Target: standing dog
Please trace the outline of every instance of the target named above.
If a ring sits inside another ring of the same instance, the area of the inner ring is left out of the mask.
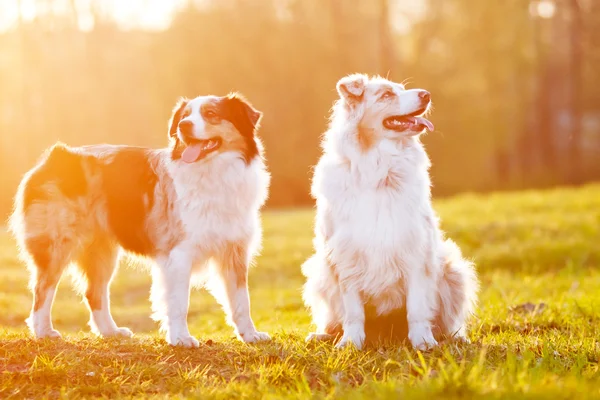
[[[311,310],[317,329],[308,339],[320,339],[342,330],[343,334],[337,346],[341,347],[352,344],[361,349],[365,339],[365,307],[373,309],[376,316],[384,316],[405,307],[408,324],[408,337],[414,348],[423,349],[436,345],[435,333],[465,338],[465,323],[475,304],[478,284],[473,265],[462,258],[459,248],[442,234],[431,202],[429,170],[430,162],[418,136],[425,130],[433,130],[432,123],[423,117],[430,105],[430,94],[424,90],[406,90],[401,84],[357,74],[342,78],[336,86],[340,96],[333,108],[330,125],[323,142],[323,154],[315,169],[312,190],[317,206],[314,246],[315,254],[303,264],[302,270],[307,279],[303,295],[305,303]]]
[[[82,290],[91,313],[90,325],[101,336],[132,336],[131,330],[117,326],[110,313],[109,287],[117,264],[119,249],[153,260],[151,297],[155,320],[160,321],[169,344],[196,348],[199,343],[189,332],[187,322],[191,281],[193,276],[213,292],[222,305],[239,338],[246,342],[269,340],[268,334],[257,331],[251,318],[247,279],[247,270],[261,243],[260,209],[267,198],[270,178],[262,158],[262,145],[255,135],[262,115],[240,95],[232,94],[225,97],[203,96],[191,100],[183,99],[176,105],[169,126],[170,147],[157,150],[125,146],[98,145],[75,148],[58,144],[49,149],[41,160],[23,179],[17,193],[11,227],[32,274],[33,307],[27,323],[36,337],[60,337],[51,322],[51,309],[58,281],[69,263],[76,264],[83,278]]]

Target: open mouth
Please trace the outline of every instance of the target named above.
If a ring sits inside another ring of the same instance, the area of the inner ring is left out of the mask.
[[[216,150],[220,147],[222,143],[222,139],[218,137],[208,139],[204,140],[196,139],[186,138],[185,142],[187,146],[182,153],[181,157],[184,162],[189,163],[194,163],[200,159],[205,157],[210,153]]]
[[[407,131],[419,133],[426,129],[430,132],[434,130],[434,125],[427,119],[421,116],[426,110],[426,108],[424,108],[409,114],[392,116],[383,120],[383,126],[387,129],[393,130],[399,132],[407,132]]]

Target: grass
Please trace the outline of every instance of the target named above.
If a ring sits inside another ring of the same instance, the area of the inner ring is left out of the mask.
[[[88,332],[86,309],[64,278],[54,306],[54,326],[64,334],[66,341],[31,340],[23,322],[29,312],[31,297],[27,287],[27,271],[17,260],[14,244],[7,235],[0,233],[0,398],[86,398],[90,397],[193,398],[417,398],[565,398],[600,398],[600,185],[590,185],[583,188],[487,195],[466,195],[436,202],[444,230],[461,245],[464,254],[476,260],[482,283],[480,306],[470,328],[471,345],[448,344],[424,354],[402,346],[379,346],[360,352],[352,349],[334,350],[328,343],[306,344],[303,339],[312,328],[301,300],[301,263],[311,253],[312,210],[264,213],[265,248],[250,278],[253,317],[259,329],[269,331],[275,340],[268,344],[246,345],[235,340],[217,303],[203,291],[193,292],[189,317],[191,331],[204,343],[197,349],[172,348],[165,344],[150,317],[148,273],[123,266],[112,288],[113,315],[118,323],[135,331],[134,339],[99,339]],[[527,303],[546,306],[532,312],[513,307]]]

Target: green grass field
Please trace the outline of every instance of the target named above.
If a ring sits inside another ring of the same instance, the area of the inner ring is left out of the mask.
[[[199,349],[170,348],[158,333],[156,324],[150,320],[148,272],[123,265],[112,287],[113,316],[119,325],[129,327],[136,333],[133,339],[100,339],[89,333],[87,310],[80,298],[71,291],[69,279],[63,279],[54,308],[54,326],[64,335],[66,341],[32,340],[24,324],[31,302],[26,269],[17,261],[14,243],[4,232],[0,236],[0,398],[86,398],[90,397],[187,398],[446,398],[600,398],[600,185],[579,188],[479,196],[467,195],[435,202],[445,230],[477,264],[482,286],[479,309],[470,329],[471,344],[447,344],[425,354],[400,346],[374,347],[361,352],[352,349],[334,350],[329,343],[306,344],[303,339],[311,330],[310,318],[301,301],[302,277],[299,266],[311,252],[312,210],[264,213],[264,251],[250,275],[252,313],[258,328],[270,332],[273,342],[248,346],[237,341],[224,321],[223,311],[205,291],[193,292],[189,317],[190,331],[203,343]],[[533,311],[512,308],[527,303],[545,306]]]

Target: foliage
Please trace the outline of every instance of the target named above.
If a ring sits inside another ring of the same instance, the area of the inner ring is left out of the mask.
[[[222,95],[235,89],[244,93],[265,115],[261,131],[274,179],[269,204],[276,207],[309,204],[310,169],[319,156],[319,138],[326,127],[328,111],[335,97],[335,82],[343,75],[354,72],[385,75],[400,82],[408,78],[409,87],[424,87],[433,93],[435,132],[424,139],[434,161],[433,172],[436,195],[463,191],[529,187],[598,179],[600,171],[595,155],[600,151],[600,100],[598,96],[600,51],[600,2],[589,0],[555,0],[556,12],[552,19],[533,18],[529,8],[539,0],[423,0],[419,2],[400,0],[259,0],[180,1],[181,7],[166,30],[125,30],[102,11],[103,1],[31,0],[45,9],[33,21],[21,20],[0,36],[0,215],[6,214],[19,179],[46,147],[59,139],[73,145],[107,142],[157,147],[166,145],[166,122],[177,97],[211,93]],[[93,30],[78,30],[78,22],[85,16],[92,18]],[[581,64],[570,54],[581,47]],[[19,0],[6,0],[2,4],[26,2]],[[574,13],[572,4],[579,4],[580,12]]]

